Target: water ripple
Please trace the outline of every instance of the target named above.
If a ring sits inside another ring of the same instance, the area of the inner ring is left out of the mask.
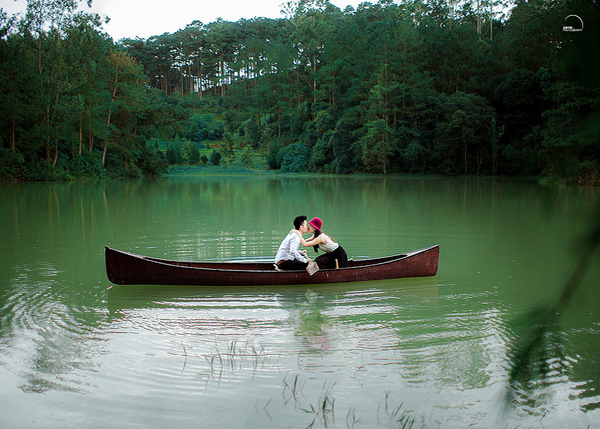
[[[13,278],[2,300],[4,304],[0,310],[2,335],[6,342],[5,353],[0,361],[22,375],[26,381],[20,388],[26,392],[44,392],[48,390],[55,390],[79,392],[87,391],[86,383],[73,374],[80,370],[89,370],[93,365],[90,360],[94,353],[95,348],[86,346],[88,339],[94,337],[94,328],[88,324],[89,317],[85,309],[72,299],[64,299],[69,293],[69,287],[57,281],[58,270],[49,263],[39,263],[34,266],[22,265],[13,267]],[[89,310],[94,316],[98,316],[96,310]]]

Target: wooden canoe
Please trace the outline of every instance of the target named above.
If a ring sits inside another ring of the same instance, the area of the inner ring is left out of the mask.
[[[307,271],[275,271],[273,263],[263,262],[205,262],[175,261],[142,256],[105,247],[105,254],[107,274],[110,281],[116,284],[196,285],[207,286],[283,285],[337,283],[379,280],[414,277],[429,277],[437,275],[439,256],[439,244],[431,247],[410,252],[386,257],[349,261],[349,267],[338,269],[321,269],[311,276]]]

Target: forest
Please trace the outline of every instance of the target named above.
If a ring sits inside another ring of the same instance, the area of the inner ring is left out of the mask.
[[[106,17],[79,11],[79,0],[48,1],[27,0],[27,15],[9,16],[0,9],[0,180],[71,180],[80,178],[156,176],[167,172],[170,165],[223,165],[237,159],[252,167],[251,155],[264,157],[267,168],[283,172],[470,175],[547,177],[565,183],[600,185],[600,58],[597,49],[600,38],[600,5],[594,0],[398,0],[383,0],[341,10],[326,0],[292,0],[282,5],[282,19],[255,18],[205,23],[194,21],[176,33],[115,41],[101,29]]]

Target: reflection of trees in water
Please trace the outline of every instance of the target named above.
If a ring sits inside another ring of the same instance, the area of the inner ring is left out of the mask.
[[[70,283],[58,283],[55,279],[60,273],[56,266],[48,262],[39,262],[35,264],[15,266],[12,271],[11,287],[4,296],[5,305],[0,309],[0,333],[2,340],[6,344],[5,353],[0,362],[10,367],[13,362],[19,366],[17,371],[24,380],[20,388],[25,392],[43,393],[54,390],[84,393],[92,386],[83,384],[75,373],[79,370],[93,370],[93,358],[98,354],[102,343],[96,341],[95,331],[105,318],[101,313],[79,301],[89,300],[82,291],[74,291]]]

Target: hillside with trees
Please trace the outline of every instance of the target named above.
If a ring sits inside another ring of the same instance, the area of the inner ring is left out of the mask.
[[[597,45],[600,40],[600,7],[591,0],[520,0],[509,3],[487,0],[412,0],[396,3],[386,0],[341,10],[325,0],[291,1],[282,5],[282,19],[257,18],[232,22],[220,20],[206,24],[195,20],[179,32],[116,42],[100,30],[102,17],[78,12],[76,2],[51,7],[39,0],[29,0],[27,17],[1,17],[0,44],[1,113],[0,118],[0,177],[27,180],[60,180],[87,177],[135,177],[162,174],[170,164],[222,163],[262,153],[270,168],[286,172],[473,175],[550,176],[563,182],[600,183],[600,102]]]

